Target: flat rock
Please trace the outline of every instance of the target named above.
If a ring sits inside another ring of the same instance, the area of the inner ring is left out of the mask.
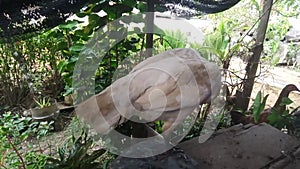
[[[212,137],[202,144],[199,143],[199,138],[195,138],[184,142],[177,146],[185,151],[184,152],[196,160],[203,169],[253,169],[264,168],[293,169],[300,168],[300,161],[296,159],[300,157],[300,142],[296,138],[292,137],[269,125],[264,123],[257,125],[238,125],[225,129],[217,131]]]
[[[197,162],[183,152],[181,149],[175,147],[170,150],[164,153],[155,156],[144,158],[131,158],[119,156],[110,164],[110,169],[196,169],[200,168],[200,167]]]

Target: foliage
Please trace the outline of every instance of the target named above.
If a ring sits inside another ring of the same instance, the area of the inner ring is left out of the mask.
[[[223,62],[224,61],[228,59],[229,55],[231,39],[230,34],[233,26],[233,22],[229,20],[222,20],[213,32],[207,35],[206,34],[204,45],[203,55],[215,55],[219,61]],[[211,58],[213,56],[207,56],[207,58]]]
[[[67,95],[73,92],[77,86],[81,86],[81,84],[73,84],[72,78],[74,67],[80,53],[85,50],[85,46],[90,38],[95,32],[108,23],[119,18],[125,14],[130,14],[133,9],[137,4],[138,1],[126,0],[124,1],[96,1],[91,3],[84,9],[76,14],[77,17],[73,17],[73,19],[53,29],[49,35],[53,37],[59,37],[67,43],[62,43],[61,51],[65,57],[58,65],[60,73],[61,73],[66,85],[64,95]],[[108,52],[100,64],[95,73],[96,91],[98,92],[102,90],[110,84],[112,80],[114,72],[123,59],[131,53],[137,50],[135,43],[139,42],[139,39],[129,38],[119,43]],[[113,32],[117,32],[124,28],[120,25],[120,27],[108,27]],[[88,65],[85,71],[90,71]],[[94,58],[85,58],[89,60]]]
[[[200,134],[205,122],[205,119],[201,118],[197,118],[193,126],[189,132],[182,141],[185,141],[195,137],[198,137]]]
[[[203,127],[207,120],[209,120],[213,119],[212,121],[218,122],[218,125],[216,126],[216,130],[230,127],[230,117],[225,113],[224,109],[219,111],[223,111],[221,112],[223,113],[211,114],[205,117],[201,116],[201,114],[207,114],[209,110],[210,109],[205,108],[200,110],[200,114],[196,119],[191,129],[182,141],[185,141],[190,139],[196,137],[200,136],[200,134],[206,134],[207,130],[206,132]],[[209,126],[212,127],[214,126]],[[212,131],[207,131],[210,132]],[[188,125],[190,125],[189,123]]]
[[[91,37],[106,24],[123,16],[132,14],[132,10],[136,8],[143,12],[147,10],[144,2],[131,0],[113,0],[111,1],[92,1],[71,20],[50,30],[45,31],[38,35],[35,33],[14,38],[4,43],[0,42],[0,93],[5,96],[0,96],[0,102],[4,101],[11,107],[16,106],[29,107],[36,95],[46,100],[37,100],[42,106],[49,104],[45,97],[58,98],[64,87],[63,95],[68,95],[74,91],[79,91],[79,85],[82,92],[90,84],[84,85],[72,80],[75,65],[81,52],[88,51],[86,47]],[[84,133],[76,139],[73,135],[71,142],[59,149],[59,158],[44,156],[33,152],[19,155],[17,153],[21,148],[21,142],[33,135],[39,137],[46,135],[50,129],[48,123],[33,123],[30,118],[4,114],[0,121],[0,138],[2,145],[0,145],[0,165],[11,168],[17,168],[21,166],[29,168],[52,168],[97,168],[101,166],[100,159],[106,154],[103,149],[92,151],[93,140]],[[192,43],[191,48],[196,48],[207,58],[216,60],[226,68],[229,64],[231,57],[236,56],[244,57],[250,53],[251,43],[244,43],[244,35],[252,33],[259,16],[259,4],[257,0],[245,0],[235,7],[223,13],[208,16],[217,24],[214,32],[209,32],[202,47]],[[128,72],[134,64],[145,59],[142,55],[146,47],[146,34],[130,34],[123,40],[119,42],[106,53],[104,59],[99,63],[94,60],[90,60],[99,64],[94,73],[97,93],[101,91],[115,80]],[[275,63],[279,45],[279,41],[283,38],[289,26],[286,19],[283,15],[278,17],[278,22],[273,22],[269,26],[265,48],[265,61],[271,61]],[[172,32],[166,31],[166,36],[154,35],[154,48],[158,51],[187,46],[187,37],[179,31]],[[272,125],[281,128],[291,120],[289,113],[285,112],[281,115],[273,111],[269,120]],[[261,94],[254,100],[253,112],[256,123],[268,97],[262,98]],[[199,135],[204,123],[203,119],[198,119],[186,139]],[[290,10],[284,9],[297,7],[294,5],[289,6],[282,3],[276,3],[274,9],[279,13],[288,14]],[[108,28],[112,33],[121,32],[128,33],[121,24],[117,26]],[[222,113],[220,127],[226,126],[228,121],[227,117]],[[160,120],[157,124],[157,130],[161,132],[162,123]],[[88,65],[82,74],[91,70]],[[107,161],[104,160],[103,165],[107,165]],[[92,58],[87,56],[87,60]]]
[[[83,131],[82,134],[78,138],[72,137],[72,145],[71,149],[68,149],[68,145],[67,143],[63,146],[58,149],[58,151],[59,159],[51,157],[50,156],[47,160],[47,164],[45,166],[46,169],[71,169],[75,168],[80,169],[90,168],[93,169],[102,168],[100,162],[96,160],[106,153],[106,150],[102,149],[94,150],[90,153],[88,151],[92,148],[93,142],[93,140],[90,136],[88,139],[87,131]]]
[[[180,30],[172,31],[165,30],[164,33],[165,35],[159,38],[160,44],[157,45],[157,48],[160,49],[162,49],[161,48],[165,50],[179,48],[183,48],[187,47],[188,41],[187,36],[183,34]]]
[[[66,85],[64,95],[67,95],[73,92],[75,98],[81,95],[88,95],[91,93],[84,93],[85,89],[94,85],[92,84],[81,84],[80,82],[72,80],[75,64],[80,54],[87,52],[87,57],[85,58],[88,63],[98,63],[97,58],[94,58],[88,55],[89,50],[87,46],[89,40],[104,25],[125,15],[131,14],[133,7],[137,8],[143,13],[145,5],[143,2],[129,1],[113,1],[109,3],[106,1],[102,1],[90,4],[87,8],[76,14],[78,18],[74,17],[73,21],[69,21],[65,24],[59,26],[51,31],[51,36],[56,37],[60,37],[66,41],[65,46],[61,48],[66,59],[61,60],[58,66]],[[142,56],[145,49],[145,34],[133,34],[124,29],[121,23],[116,26],[111,25],[107,27],[111,34],[123,32],[128,35],[125,39],[114,45],[105,55],[99,64],[99,66],[95,71],[95,77],[91,80],[95,82],[96,93],[101,91],[112,83],[116,79],[129,72],[131,67],[127,65],[133,65],[145,59],[146,58]],[[167,36],[155,35],[155,48],[159,51],[179,47],[186,47],[186,38],[178,31],[176,32],[166,32]],[[94,68],[87,66],[91,64],[86,64],[84,70],[82,70],[81,74],[89,73]],[[82,20],[82,18],[88,18],[88,22]],[[114,37],[109,37],[110,41],[114,41]],[[85,82],[89,80],[88,78]]]
[[[20,139],[20,141],[25,140],[29,137],[32,136],[36,136],[40,137],[45,135],[52,129],[51,124],[54,122],[39,122],[33,121],[31,117],[23,117],[18,114],[12,114],[11,112],[7,112],[2,115],[0,120],[1,128],[3,132],[2,134],[6,134],[4,135],[7,136]]]
[[[203,127],[205,123],[206,119],[202,118],[197,118],[193,126],[186,136],[183,138],[182,142],[183,142],[190,139],[197,137],[199,137],[203,129]],[[217,127],[217,129],[226,128],[230,126],[229,122],[230,122],[229,118],[222,113],[222,114],[218,115],[221,116],[216,118],[220,118],[220,121]]]
[[[39,122],[32,122],[32,119],[29,117],[22,117],[18,114],[14,115],[9,112],[2,115],[0,119],[0,138],[1,142],[0,149],[0,166],[6,168],[17,168],[21,167],[25,169],[26,168],[36,168],[34,167],[37,163],[41,165],[38,167],[43,167],[42,164],[44,164],[46,157],[42,155],[39,155],[33,152],[23,152],[22,148],[23,148],[25,140],[31,137],[35,136],[39,138],[46,135],[51,129],[51,123],[45,122],[37,123]]]
[[[15,37],[6,43],[0,43],[0,50],[1,54],[0,61],[0,84],[1,86],[0,93],[8,97],[2,102],[11,107],[15,106],[29,108],[33,101],[33,96],[46,95],[56,98],[60,93],[62,84],[60,78],[57,67],[58,60],[62,57],[60,53],[57,49],[58,40],[54,38],[50,38],[45,34],[40,35],[25,35],[21,37]]]
[[[266,35],[266,39],[264,45],[264,52],[265,54],[262,59],[263,62],[269,62],[271,66],[275,66],[278,62],[282,54],[280,51],[281,41],[284,39],[287,32],[290,27],[290,23],[289,23],[287,18],[277,17],[273,17],[277,19],[272,19],[268,25],[268,27]]]
[[[245,60],[243,55],[247,55],[251,51],[247,50],[250,49],[252,44],[247,44],[246,36],[254,36],[255,39],[255,30],[257,27],[258,20],[261,18],[259,12],[261,8],[259,0],[242,0],[241,2],[232,8],[224,12],[208,16],[218,25],[225,21],[231,23],[231,27],[229,27],[230,32],[227,32],[227,36],[233,39],[230,41],[234,43],[232,44],[238,43],[238,51],[245,51],[248,53],[236,53],[235,56],[241,56],[243,60]],[[290,17],[295,17],[299,15],[299,1],[274,1],[274,4],[272,8],[270,23],[269,23],[266,35],[266,39],[264,43],[264,54],[262,60],[262,62],[269,64],[271,61],[271,67],[278,63],[280,54],[279,51],[280,44],[288,30],[290,26],[288,19]],[[219,37],[221,42],[222,33],[221,35],[216,33],[217,36],[215,38]],[[212,53],[223,53],[221,52],[216,52],[216,51]],[[240,33],[242,37],[238,37]],[[218,26],[216,30],[218,33]],[[211,46],[218,47],[213,45],[208,45]],[[234,39],[237,38],[237,40]]]
[[[25,155],[25,159],[27,162],[27,164],[26,169],[44,169],[45,166],[48,158],[48,156],[34,152],[30,152]]]
[[[294,43],[296,42],[293,42],[289,43],[289,44],[287,56],[287,64],[290,65],[297,66],[295,65],[299,66],[299,63],[295,62],[296,58],[297,60],[297,55],[300,51],[300,46],[296,43],[298,42]]]
[[[48,98],[44,97],[40,99],[35,99],[34,97],[35,102],[37,103],[40,108],[48,107],[51,106],[52,102],[51,104],[51,98]]]
[[[272,113],[268,118],[270,124],[275,127],[279,129],[281,129],[285,127],[289,127],[293,122],[295,119],[294,115],[290,114],[289,110],[285,110],[281,115],[275,108],[274,110],[273,108]],[[293,103],[293,101],[286,97],[285,96],[282,100],[282,103],[281,101],[280,106],[285,106],[289,105]]]
[[[233,44],[238,43],[236,49],[228,56],[232,55],[240,57],[246,62],[250,62],[249,58],[253,55],[254,50],[256,46],[253,46],[253,42],[257,37],[262,36],[256,34],[255,30],[257,27],[262,15],[265,15],[261,12],[261,8],[259,5],[259,1],[255,0],[251,0],[251,4],[246,0],[245,0],[241,2],[241,3],[229,10],[211,17],[216,23],[221,23],[224,21],[228,20],[233,23],[233,27],[231,28],[232,32],[229,36],[232,40]],[[287,13],[285,9],[289,7],[281,1],[275,1],[272,9],[276,9],[276,11],[273,10],[271,17],[270,23],[268,27],[265,41],[263,45],[264,49],[262,59],[259,61],[255,61],[256,63],[261,61],[263,66],[268,65],[273,66],[277,64],[279,60],[280,55],[279,50],[280,45],[290,25],[286,16],[278,14],[282,12]],[[244,78],[232,71],[228,71],[232,76],[228,76],[229,78],[236,77],[237,80],[230,79],[233,87],[238,87],[236,91],[242,91],[238,89],[243,89],[245,80],[249,80],[249,79],[256,75],[247,76],[247,74]],[[248,63],[248,66],[244,69],[248,72],[251,72],[251,63]],[[251,37],[251,42],[245,44],[241,42],[247,41],[247,37]],[[223,68],[228,68],[227,63],[229,66],[228,60],[223,64]],[[260,113],[258,107],[258,111],[255,114],[256,120]],[[222,40],[222,34],[215,36]],[[213,47],[215,49],[221,45],[217,45]],[[298,2],[294,1],[290,4]],[[251,90],[243,90],[247,92]],[[218,26],[215,30],[218,31]],[[216,53],[223,53],[221,52],[213,52]],[[245,94],[250,96],[250,93]],[[215,42],[214,45],[219,43]],[[279,5],[282,8],[278,8]],[[240,33],[241,37],[238,37]],[[218,56],[224,56],[223,54]]]
[[[263,100],[262,98],[262,94],[260,90],[257,94],[252,107],[253,107],[253,111],[252,109],[253,112],[254,122],[257,123],[259,119],[261,113],[265,108],[266,102],[269,95],[264,96]]]
[[[300,12],[299,11],[300,6],[300,2],[296,0],[280,0],[282,1],[277,1],[273,7],[272,11],[277,15],[285,17],[295,17],[299,16]]]
[[[60,25],[55,28],[48,31],[42,32],[38,35],[34,33],[9,39],[0,44],[0,50],[3,56],[0,59],[1,69],[0,73],[1,81],[0,83],[2,87],[0,92],[9,97],[5,101],[5,105],[14,106],[19,106],[27,108],[31,106],[33,95],[48,95],[53,98],[57,98],[62,90],[63,81],[65,84],[65,89],[64,96],[73,92],[72,80],[73,70],[79,54],[91,36],[100,28],[109,22],[121,17],[125,14],[130,14],[134,7],[140,8],[144,8],[143,2],[137,4],[137,1],[130,0],[120,1],[115,0],[113,1],[93,1],[87,5],[88,6],[77,13],[73,20],[69,20],[64,24]],[[111,83],[114,72],[118,65],[125,57],[131,55],[130,51],[134,52],[138,50],[135,45],[138,41],[131,39],[127,39],[120,43],[107,54],[96,73],[97,92],[102,90]],[[116,28],[111,28],[117,31],[121,31]],[[105,15],[100,15],[100,13],[105,13]],[[4,101],[2,95],[0,98]],[[142,34],[140,37],[145,38]]]
[[[269,124],[279,129],[284,129],[282,128],[288,127],[292,124],[295,119],[295,117],[291,114],[290,114],[289,110],[284,110],[284,112],[279,112],[274,108],[272,108],[272,113],[268,116]],[[262,98],[262,94],[260,90],[257,94],[253,104],[250,109],[252,111],[255,123],[258,123],[259,118],[261,113],[265,108],[266,102],[269,95],[264,96],[264,98]],[[285,96],[282,100],[282,103],[281,101],[280,106],[285,106],[289,105],[293,103],[293,101],[286,97]]]

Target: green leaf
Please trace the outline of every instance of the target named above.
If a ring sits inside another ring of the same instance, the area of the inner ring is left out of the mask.
[[[260,113],[261,112],[264,110],[268,96],[270,95],[268,93],[263,99],[260,109]]]
[[[96,13],[101,11],[104,7],[109,6],[109,1],[104,1],[104,3],[101,3],[96,5],[92,8],[92,12],[95,12]]]
[[[253,112],[254,122],[257,123],[259,119],[261,112],[264,110],[267,99],[269,95],[267,95],[264,97],[262,101],[261,102],[262,94],[260,90],[258,93],[259,94],[257,94],[253,104]]]
[[[99,23],[101,19],[102,18],[98,15],[96,14],[92,14],[88,17],[89,23],[89,24],[93,25],[97,25],[97,23]]]
[[[251,0],[251,1],[254,5],[256,8],[256,10],[259,10],[260,8],[260,6],[257,0]]]
[[[257,123],[261,112],[260,111],[261,101],[261,97],[262,95],[260,90],[257,94],[253,104],[253,115],[255,123]]]
[[[293,101],[287,97],[283,97],[281,102],[280,105],[280,106],[284,106],[289,105],[293,103]]]
[[[95,24],[88,24],[88,25],[84,27],[83,32],[85,35],[91,35],[92,34],[95,27]]]
[[[77,36],[82,37],[86,36],[86,33],[85,35],[84,30],[80,29],[77,30],[73,33]]]
[[[116,15],[117,17],[116,13],[110,12],[108,12],[108,15],[109,19],[116,19]],[[106,12],[107,12],[107,11],[106,10]]]
[[[133,9],[133,7],[122,4],[116,4],[115,6],[114,4],[114,9],[117,10],[115,11],[119,13],[118,17],[120,17],[120,14],[128,12],[131,12]]]
[[[272,114],[268,116],[269,123],[272,125],[276,124],[276,123],[282,119],[282,118],[279,113],[278,111],[272,110]]]
[[[65,60],[61,60],[58,64],[57,68],[58,66],[58,70],[61,74],[63,72],[65,67],[67,63]]]
[[[50,38],[52,37],[59,38],[64,36],[61,30],[60,32],[58,29],[52,29],[54,30],[50,30],[52,31],[46,36]]]
[[[290,114],[288,110],[285,110],[283,114],[281,114],[277,111],[276,110],[272,110],[272,114],[268,117],[269,123],[273,126],[279,129],[281,129],[290,124],[293,123],[294,119],[294,116]]]
[[[71,52],[76,52],[74,53],[78,52],[81,52],[83,50],[84,46],[81,44],[77,45],[75,45],[70,48]]]
[[[82,12],[78,13],[75,14],[80,18],[82,18],[88,15],[88,13]]]
[[[66,151],[65,147],[60,147],[58,150],[59,157],[61,162],[63,162],[65,159],[65,155]]]
[[[74,88],[68,88],[64,94],[62,95],[65,96],[66,96],[70,94],[74,91]]]
[[[137,2],[136,0],[124,0],[123,3],[124,4],[130,7],[135,7],[135,6]]]
[[[142,2],[138,3],[137,8],[142,12],[147,12],[147,5],[144,3],[140,3]]]
[[[78,23],[78,21],[68,21],[67,23],[63,25],[61,25],[57,26],[61,29],[70,29],[70,30],[76,27]]]

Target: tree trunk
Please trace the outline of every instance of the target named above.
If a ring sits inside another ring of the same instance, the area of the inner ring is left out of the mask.
[[[148,12],[146,16],[146,32],[147,30],[146,39],[146,57],[148,58],[152,56],[153,40],[153,36],[154,20],[154,9],[155,5],[153,1],[151,0],[147,0],[147,12]]]
[[[243,91],[237,91],[236,96],[236,101],[234,109],[239,110],[246,111],[248,107],[256,75],[257,69],[263,49],[263,44],[265,37],[266,31],[268,24],[270,14],[273,2],[273,0],[263,0],[262,2],[263,8],[261,20],[258,27],[257,32],[256,41],[253,48],[252,49],[252,55],[248,61],[248,63],[246,67],[246,72],[245,79],[246,79],[243,84]]]

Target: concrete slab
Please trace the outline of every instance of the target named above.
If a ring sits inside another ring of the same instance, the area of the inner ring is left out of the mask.
[[[290,154],[294,152],[296,148],[300,146],[299,140],[286,134],[267,124],[263,123],[259,125],[238,125],[222,130],[217,131],[209,140],[201,144],[199,143],[198,138],[191,139],[178,145],[178,147],[184,150],[184,152],[190,156],[198,162],[202,169],[248,169],[269,168],[273,167],[275,163],[281,159],[284,159],[286,154]],[[281,166],[281,168],[288,167],[288,166],[293,167],[300,168],[299,162],[293,163],[288,162],[285,166]]]

